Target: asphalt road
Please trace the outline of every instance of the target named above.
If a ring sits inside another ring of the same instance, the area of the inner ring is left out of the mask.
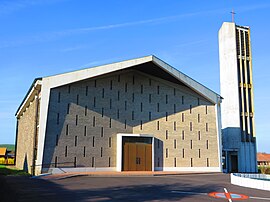
[[[13,193],[9,199],[4,197],[0,198],[0,201],[4,201],[8,199],[8,202],[17,201],[47,201],[51,202],[55,201],[59,202],[76,201],[178,201],[191,202],[230,201],[227,199],[219,199],[208,196],[209,192],[219,192],[224,196],[225,190],[229,192],[246,195],[250,197],[250,198],[243,201],[256,202],[270,201],[270,192],[240,187],[230,184],[230,176],[225,174],[194,174],[192,175],[180,175],[174,176],[170,175],[162,176],[147,176],[113,177],[104,177],[82,176],[73,177],[71,178],[50,180],[32,179],[25,177],[6,177],[6,180],[10,189]]]

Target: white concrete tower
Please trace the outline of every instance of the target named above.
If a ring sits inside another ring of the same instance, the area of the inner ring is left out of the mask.
[[[256,145],[254,122],[253,81],[252,83],[252,59],[250,41],[250,31],[249,27],[239,26],[232,22],[224,22],[219,31],[219,48],[220,70],[221,95],[224,99],[221,106],[222,122],[222,136],[224,167],[225,172],[257,172]]]

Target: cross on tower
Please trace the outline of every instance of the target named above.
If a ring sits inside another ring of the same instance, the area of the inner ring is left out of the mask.
[[[230,12],[232,15],[232,22],[234,22],[234,15],[236,14],[232,8],[232,11]]]

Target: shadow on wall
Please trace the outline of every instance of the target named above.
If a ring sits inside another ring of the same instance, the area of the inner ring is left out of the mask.
[[[29,172],[28,165],[27,155],[25,154],[23,165],[23,170],[28,173]]]

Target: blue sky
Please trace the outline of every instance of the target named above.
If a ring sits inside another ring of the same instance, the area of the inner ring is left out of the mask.
[[[0,143],[14,143],[15,137],[16,120],[14,114],[30,86],[34,78],[51,75],[112,62],[153,54],[213,90],[219,93],[219,67],[218,44],[218,31],[224,21],[232,21],[230,12],[233,8],[236,12],[235,20],[238,25],[247,25],[251,27],[251,33],[253,60],[253,70],[255,94],[255,116],[258,145],[258,151],[270,152],[270,139],[268,134],[270,130],[269,116],[270,112],[270,101],[269,86],[266,81],[270,78],[270,68],[268,67],[270,54],[270,22],[270,0],[255,1],[249,0],[211,0],[167,1],[163,0],[131,1],[119,1],[58,0],[0,0],[0,133]]]

